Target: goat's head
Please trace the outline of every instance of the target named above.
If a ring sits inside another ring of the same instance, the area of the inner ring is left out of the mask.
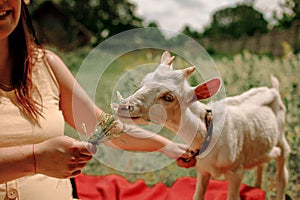
[[[118,116],[121,120],[125,121],[129,119],[134,121],[136,123],[141,124],[149,121],[161,124],[167,121],[171,121],[174,123],[179,123],[181,118],[182,111],[192,105],[196,101],[206,99],[217,93],[220,87],[220,78],[214,78],[193,88],[187,83],[186,78],[190,76],[194,72],[195,68],[194,66],[179,70],[173,70],[173,62],[174,56],[171,57],[170,53],[166,51],[162,55],[160,64],[154,72],[148,74],[144,77],[138,90],[126,99],[122,100],[118,108]]]

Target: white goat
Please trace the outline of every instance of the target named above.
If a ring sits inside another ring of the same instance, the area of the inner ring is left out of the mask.
[[[285,198],[285,190],[288,179],[287,160],[290,149],[283,132],[285,117],[285,109],[278,91],[279,83],[275,77],[271,77],[273,88],[261,87],[252,89],[238,96],[230,97],[207,105],[200,102],[198,100],[206,99],[218,92],[221,82],[217,77],[195,87],[190,87],[185,79],[196,69],[192,66],[182,70],[173,70],[172,65],[173,58],[168,52],[164,52],[161,59],[161,63],[155,71],[146,75],[141,83],[141,87],[132,95],[121,102],[118,109],[118,117],[124,121],[131,119],[139,123],[143,121],[154,121],[162,124],[173,132],[178,134],[182,137],[184,141],[190,144],[190,149],[195,152],[203,146],[208,144],[205,140],[206,135],[210,134],[211,140],[217,141],[206,156],[198,156],[197,162],[195,167],[197,172],[197,183],[194,195],[194,200],[204,199],[204,196],[210,177],[217,177],[224,174],[229,183],[228,194],[227,199],[234,200],[240,199],[239,194],[239,190],[245,169],[247,169],[257,166],[256,186],[260,187],[262,176],[262,164],[274,158],[277,165],[277,200],[281,200]],[[213,116],[213,125],[212,132],[208,133],[209,126],[206,125],[207,110],[212,110]]]

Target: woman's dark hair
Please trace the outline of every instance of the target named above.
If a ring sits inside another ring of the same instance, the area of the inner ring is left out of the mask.
[[[18,101],[26,115],[28,116],[36,122],[39,115],[41,116],[41,108],[39,103],[33,99],[33,91],[39,93],[37,89],[32,82],[32,69],[35,63],[38,59],[38,50],[44,50],[36,38],[29,12],[26,5],[23,0],[21,0],[21,10],[20,19],[15,29],[9,37],[9,52],[12,57],[13,63],[12,83],[15,89],[15,93]]]

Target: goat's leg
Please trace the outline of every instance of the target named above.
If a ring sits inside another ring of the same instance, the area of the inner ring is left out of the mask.
[[[255,185],[256,186],[254,187],[261,188],[263,175],[263,163],[262,165],[258,165],[256,169]],[[270,152],[268,152],[267,156],[266,154],[267,159],[266,161],[270,159],[273,159],[279,157],[282,151],[281,150],[279,147],[273,147]]]
[[[241,183],[244,175],[244,171],[242,167],[241,167],[234,170],[229,171],[225,174],[226,178],[228,181],[228,193],[227,200],[239,200],[240,198],[239,192]]]
[[[288,156],[290,152],[290,149],[288,144],[285,138],[283,138],[282,145],[282,152],[280,156],[276,158],[276,174],[277,178],[276,182],[277,196],[277,200],[284,200],[285,198],[285,190],[288,182],[289,174],[288,170],[287,165]]]
[[[208,173],[202,173],[198,171],[197,172],[197,180],[195,192],[193,198],[193,200],[204,200],[204,196],[208,185],[209,184],[210,176],[212,176]]]
[[[281,155],[280,157],[276,159],[277,172],[276,173],[277,178],[276,182],[277,194],[277,200],[284,200],[285,198],[285,189],[288,181],[288,177],[289,177],[288,171],[285,160]]]
[[[258,165],[260,166],[257,166],[255,174],[256,175],[255,178],[255,187],[260,188],[261,188],[262,183],[263,169],[263,165]]]

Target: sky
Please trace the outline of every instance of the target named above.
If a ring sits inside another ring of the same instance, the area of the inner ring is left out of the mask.
[[[137,5],[136,14],[144,19],[146,23],[150,22],[155,21],[160,28],[171,29],[175,31],[180,31],[187,25],[193,30],[200,32],[209,24],[211,19],[211,15],[217,10],[228,7],[233,6],[240,2],[243,2],[243,0],[129,0],[133,3]],[[285,2],[283,0],[256,0],[254,4],[255,9],[259,11],[264,14],[265,18],[268,19],[271,15],[272,11],[280,11],[279,3]]]

